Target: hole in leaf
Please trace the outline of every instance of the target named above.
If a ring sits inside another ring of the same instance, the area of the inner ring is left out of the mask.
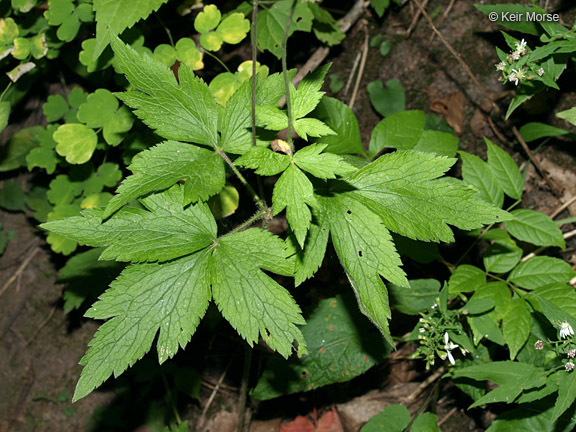
[[[362,257],[363,256],[362,251],[358,251],[359,258],[360,257]]]

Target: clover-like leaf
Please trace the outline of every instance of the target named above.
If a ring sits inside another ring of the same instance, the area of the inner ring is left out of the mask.
[[[224,42],[231,44],[238,44],[245,38],[250,29],[250,24],[249,20],[245,19],[243,13],[232,13],[223,20],[217,28],[216,33],[221,37]]]
[[[94,19],[91,5],[86,3],[79,4],[76,8],[71,0],[49,0],[48,4],[49,8],[45,13],[45,17],[48,19],[48,23],[52,26],[59,26],[57,32],[57,36],[61,41],[69,42],[73,40],[76,36],[80,27],[81,22],[90,22]]]
[[[216,28],[220,22],[221,18],[221,13],[216,5],[212,4],[204,6],[203,10],[198,14],[194,22],[194,26],[197,32],[202,33],[206,33]]]
[[[60,156],[64,156],[67,162],[73,164],[83,164],[89,160],[94,152],[98,141],[96,133],[91,129],[82,124],[66,124],[60,126],[53,136],[55,141],[57,142],[56,151]]]

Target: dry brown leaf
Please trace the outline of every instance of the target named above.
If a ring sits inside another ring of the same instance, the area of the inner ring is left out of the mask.
[[[449,125],[453,128],[456,135],[460,135],[462,133],[464,125],[464,109],[466,101],[466,98],[464,94],[460,92],[455,92],[444,98],[433,100],[430,105],[430,109],[444,117]]]
[[[306,417],[302,416],[298,416],[292,421],[288,423],[284,424],[280,426],[280,432],[315,432],[315,428],[313,423]]]
[[[332,411],[325,413],[318,422],[316,429],[316,432],[344,432],[343,427],[337,412],[336,412],[333,407]]]

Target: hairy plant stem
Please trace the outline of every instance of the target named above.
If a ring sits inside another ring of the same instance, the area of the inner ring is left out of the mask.
[[[217,146],[214,146],[217,152],[228,165],[233,172],[240,181],[243,184],[255,201],[260,209],[265,212],[268,212],[268,207],[261,197],[259,196],[253,188],[239,171],[234,164],[222,149]]]
[[[270,209],[265,209],[267,210],[261,210],[259,211],[243,223],[238,226],[226,234],[227,235],[233,234],[241,231],[248,227],[258,220],[262,218],[269,218],[270,216]]]
[[[288,19],[284,30],[282,42],[282,71],[284,79],[288,122],[288,130],[287,139],[293,155],[294,152],[294,147],[292,138],[293,124],[290,90],[290,81],[288,76],[287,61],[287,42],[289,34],[289,30],[291,25],[296,5],[296,0],[292,0],[292,4],[290,10]]]
[[[249,378],[252,360],[252,355],[253,351],[250,346],[246,345],[245,348],[244,362],[244,366],[242,378],[240,391],[239,412],[239,420],[238,425],[237,432],[243,432],[245,424],[245,419],[247,396]]]

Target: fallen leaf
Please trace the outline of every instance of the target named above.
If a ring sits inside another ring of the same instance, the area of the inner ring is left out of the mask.
[[[344,432],[340,419],[337,413],[333,407],[332,411],[327,412],[319,420],[316,428],[316,432]]]
[[[313,423],[306,417],[302,416],[298,416],[292,421],[288,423],[284,424],[280,426],[280,432],[315,432],[315,428]]]
[[[444,117],[449,125],[453,128],[456,135],[461,135],[464,124],[464,109],[466,101],[466,98],[464,94],[460,92],[455,92],[444,98],[433,100],[430,105],[430,109]]]

